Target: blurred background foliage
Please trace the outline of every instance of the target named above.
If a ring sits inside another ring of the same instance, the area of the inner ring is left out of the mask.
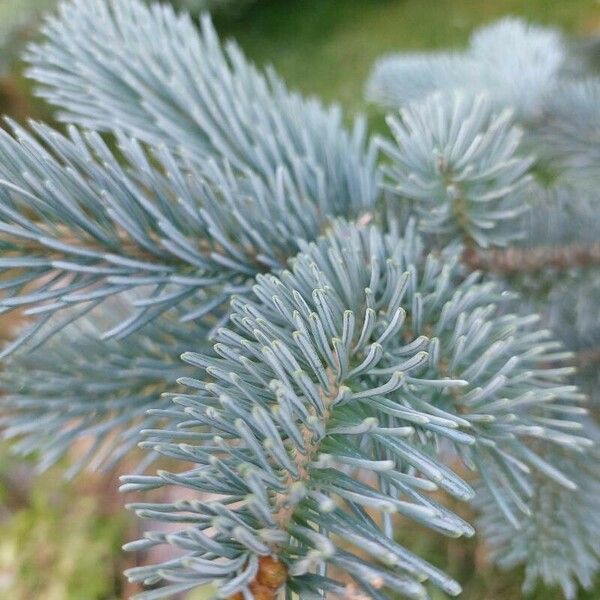
[[[367,114],[372,131],[385,132],[383,115],[364,101],[363,87],[371,65],[381,54],[402,49],[429,49],[463,45],[473,28],[506,15],[518,15],[536,22],[562,28],[600,64],[600,2],[596,0],[172,0],[175,5],[196,10],[209,4],[222,36],[235,38],[248,55],[261,65],[272,64],[289,85],[306,94],[341,103],[349,115],[359,112]],[[143,558],[123,555],[120,545],[136,537],[136,525],[131,516],[121,509],[124,501],[116,492],[115,474],[80,476],[74,483],[62,481],[60,466],[38,477],[28,463],[10,458],[0,445],[0,597],[15,600],[120,600],[135,592],[122,581],[121,572]],[[0,112],[22,121],[29,117],[51,119],[51,110],[33,97],[31,87],[23,75],[19,57],[27,40],[35,35],[42,13],[56,4],[56,0],[0,0]],[[465,585],[463,600],[520,600],[520,573],[500,574],[488,565],[484,549],[472,542],[445,540],[424,530],[404,530],[399,526],[399,534],[418,554],[443,567]],[[559,591],[538,589],[531,600],[560,600]],[[579,596],[577,600],[599,600],[600,582],[594,591]],[[0,322],[0,336],[7,336],[11,323]],[[433,590],[432,600],[443,600]],[[205,600],[202,594],[189,600]]]

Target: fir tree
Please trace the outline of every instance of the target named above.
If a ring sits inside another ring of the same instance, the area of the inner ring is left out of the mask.
[[[427,598],[432,585],[455,597],[461,585],[394,539],[400,516],[450,537],[472,536],[476,529],[447,507],[449,497],[477,505],[481,524],[500,564],[527,564],[527,587],[539,579],[562,585],[567,597],[592,581],[599,559],[597,428],[585,407],[585,393],[596,390],[595,322],[599,228],[594,203],[597,144],[597,81],[579,77],[559,34],[510,21],[475,35],[467,55],[396,59],[407,97],[393,97],[390,73],[370,87],[404,108],[390,118],[391,140],[370,140],[360,119],[348,130],[339,109],[291,93],[273,72],[256,69],[233,43],[221,44],[207,16],[200,25],[171,8],[135,0],[69,0],[44,24],[44,40],[28,50],[29,74],[67,125],[66,135],[38,122],[24,128],[11,122],[0,138],[1,311],[22,310],[30,323],[3,351],[3,427],[18,452],[38,454],[42,469],[56,461],[80,438],[90,439],[90,450],[69,469],[117,464],[137,443],[148,452],[137,473],[123,477],[123,490],[141,494],[168,486],[181,490],[181,501],[161,502],[154,496],[129,506],[141,517],[172,524],[170,532],[150,532],[126,546],[130,551],[166,544],[177,550],[170,561],[129,570],[127,577],[150,587],[139,599],[165,598],[201,586],[215,586],[215,598],[242,600],[277,598]],[[524,65],[518,75],[538,86],[524,98],[511,61]],[[507,38],[516,52],[506,58]]]

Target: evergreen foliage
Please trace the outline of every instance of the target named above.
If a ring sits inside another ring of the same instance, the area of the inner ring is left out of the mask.
[[[367,86],[367,94],[372,100],[396,107],[410,100],[422,98],[434,91],[463,89],[475,93],[488,90],[491,101],[498,107],[510,106],[521,120],[534,121],[541,116],[546,101],[564,77],[570,74],[567,46],[561,34],[555,30],[532,25],[515,18],[507,18],[476,31],[471,37],[467,49],[462,52],[451,52],[391,55],[383,58],[376,64]]]
[[[575,501],[572,493],[548,479],[539,479],[534,482],[533,494],[527,502],[528,514],[521,520],[518,532],[506,527],[506,521],[488,490],[479,489],[476,502],[482,514],[479,525],[485,534],[495,561],[502,568],[512,568],[525,564],[524,592],[532,591],[540,579],[552,586],[561,586],[567,599],[576,597],[578,583],[587,588],[592,586],[599,567],[600,514],[598,510],[599,478],[599,460],[597,446],[590,455],[565,454],[563,450],[550,450],[551,458],[577,486],[577,496]],[[598,431],[589,433],[598,441]]]
[[[35,32],[45,12],[54,8],[58,4],[58,0],[19,0],[15,2],[5,2],[0,7],[0,76],[7,75],[13,63],[19,59],[28,39]],[[171,4],[180,10],[184,9],[196,13],[203,11],[211,11],[211,13],[222,13],[235,16],[254,0],[171,0]]]
[[[294,578],[288,589],[303,598],[320,597],[319,588],[344,595],[343,586],[325,575],[328,564],[346,572],[349,579],[373,598],[385,598],[391,590],[413,599],[427,597],[420,581],[428,579],[451,595],[459,594],[459,586],[394,543],[392,514],[398,513],[451,536],[472,535],[472,528],[422,492],[440,488],[459,499],[468,500],[474,495],[469,485],[433,456],[442,446],[479,472],[509,518],[516,520],[502,494],[510,494],[518,504],[527,487],[522,475],[533,465],[559,485],[569,488],[574,484],[522,442],[530,437],[581,450],[590,442],[576,433],[579,423],[553,417],[572,411],[577,415],[581,394],[561,380],[568,369],[543,366],[563,358],[559,346],[535,326],[536,318],[499,314],[494,301],[502,298],[495,286],[471,276],[460,280],[456,252],[443,260],[431,255],[423,256],[410,230],[404,239],[381,233],[376,227],[360,230],[340,223],[328,237],[308,246],[280,276],[258,276],[253,299],[233,298],[230,327],[216,332],[215,357],[184,353],[184,360],[203,369],[209,379],[186,381],[198,392],[174,397],[180,407],[179,431],[161,431],[143,444],[162,454],[195,464],[188,472],[126,477],[124,490],[144,490],[173,484],[219,496],[214,501],[132,505],[143,516],[195,525],[195,531],[181,530],[165,540],[190,552],[182,558],[128,572],[131,579],[151,584],[160,578],[174,583],[167,593],[219,578],[220,598],[246,591],[257,575],[257,556],[278,555]],[[133,547],[144,547],[166,541],[151,534]],[[196,533],[212,527],[216,534],[209,539]],[[228,563],[211,566],[216,557],[227,557]],[[372,557],[366,563],[361,551]]]
[[[0,311],[22,310],[29,323],[4,351],[2,428],[18,453],[36,453],[44,469],[85,439],[87,447],[70,469],[114,466],[138,443],[148,454],[136,474],[123,477],[123,490],[142,497],[130,505],[140,516],[170,525],[126,546],[130,551],[170,545],[172,559],[128,570],[127,577],[150,587],[139,599],[167,598],[199,586],[214,586],[216,598],[235,600],[346,598],[428,598],[432,585],[453,596],[460,593],[460,584],[394,540],[397,528],[419,524],[447,536],[472,536],[475,528],[449,508],[448,498],[476,504],[495,559],[507,567],[527,563],[527,589],[540,578],[574,596],[577,581],[588,587],[599,564],[597,427],[584,406],[585,395],[597,393],[599,219],[597,212],[597,81],[582,76],[559,33],[508,20],[474,35],[467,53],[399,58],[376,71],[371,92],[404,108],[388,120],[394,139],[370,141],[361,120],[346,130],[340,110],[289,92],[275,73],[258,71],[233,43],[221,44],[207,16],[199,26],[170,7],[133,0],[67,0],[45,24],[43,41],[28,51],[29,73],[67,126],[65,134],[37,122],[25,128],[12,123],[0,135]],[[144,470],[157,459],[161,464],[154,475]]]
[[[115,155],[98,133],[82,132],[73,126],[66,137],[42,125],[33,125],[37,137],[15,125],[15,136],[0,133],[0,189],[3,239],[0,243],[5,254],[0,263],[9,277],[1,285],[7,292],[0,305],[4,312],[28,305],[27,315],[37,315],[36,322],[5,350],[5,354],[39,332],[55,314],[71,308],[63,322],[70,322],[113,295],[138,289],[140,297],[133,302],[131,312],[103,336],[122,339],[171,308],[185,306],[180,315],[182,321],[198,320],[220,306],[234,292],[248,288],[247,280],[258,272],[283,266],[286,257],[296,253],[299,239],[316,237],[327,219],[340,208],[326,192],[314,199],[296,187],[285,168],[278,169],[269,185],[253,171],[237,172],[227,163],[213,159],[198,166],[183,148],[176,156],[163,146],[149,153],[135,140],[117,134],[121,156]],[[344,213],[353,214],[362,207],[345,206]]]
[[[452,240],[458,238],[481,247],[506,245],[524,233],[514,222],[527,210],[524,191],[532,179],[528,173],[533,161],[530,157],[520,156],[521,131],[512,125],[510,112],[494,113],[485,95],[473,97],[456,92],[445,95],[433,95],[423,101],[410,104],[401,112],[400,117],[390,116],[387,120],[394,138],[394,143],[382,141],[382,146],[391,162],[382,169],[387,176],[388,186],[394,194],[413,202],[413,210],[418,214],[421,229]]]
[[[169,408],[170,402],[160,396],[175,388],[177,379],[190,374],[178,356],[191,347],[206,346],[206,352],[210,349],[208,343],[197,337],[202,331],[201,325],[192,330],[172,319],[163,319],[150,323],[141,334],[133,334],[125,340],[100,341],[101,329],[129,309],[124,300],[110,302],[104,309],[94,309],[83,318],[66,326],[41,347],[10,356],[0,377],[0,385],[9,392],[2,397],[6,413],[3,431],[6,438],[19,437],[12,449],[22,454],[38,453],[40,469],[46,469],[62,457],[70,447],[80,440],[90,446],[69,470],[74,475],[89,462],[96,467],[111,468],[138,444],[140,429],[158,426],[161,419],[146,413],[149,408]],[[208,338],[208,328],[204,329],[204,338]]]
[[[579,386],[594,400],[599,399],[598,372],[600,338],[598,304],[600,297],[600,197],[597,192],[600,110],[597,102],[600,79],[585,71],[581,54],[570,54],[570,47],[557,31],[535,27],[510,18],[474,33],[467,52],[433,54],[417,57],[402,54],[382,59],[374,68],[366,91],[373,100],[401,107],[402,123],[392,117],[397,144],[383,143],[392,164],[386,169],[389,189],[395,200],[411,200],[421,212],[420,229],[429,231],[432,219],[441,219],[452,234],[465,242],[464,264],[485,271],[502,286],[519,291],[519,303],[542,315],[543,324],[552,329],[574,356]],[[526,564],[526,589],[532,589],[538,577],[550,585],[560,585],[569,599],[576,594],[576,580],[589,587],[598,563],[595,488],[597,477],[593,459],[555,453],[565,472],[577,473],[580,491],[575,498],[551,485],[538,484],[530,502],[532,516],[522,520],[520,532],[503,529],[501,512],[482,499],[483,521],[497,563],[507,566]],[[463,103],[486,102],[513,113],[524,134],[523,142],[514,146],[513,160],[523,165],[527,154],[534,160],[524,192],[515,196],[507,186],[505,198],[496,200],[500,209],[514,207],[513,212],[503,212],[501,219],[512,239],[493,223],[494,204],[477,214],[467,185],[473,177],[479,186],[488,182],[479,176],[476,151],[490,135],[473,138],[468,152],[452,154],[454,137],[424,137],[422,124],[411,115],[426,114],[432,131],[439,132],[441,122],[451,132],[455,112],[443,111],[444,97],[460,97]],[[448,155],[455,156],[464,170],[458,173],[459,187],[445,171]],[[492,231],[474,237],[471,212]],[[414,193],[416,174],[437,193]],[[598,442],[600,433],[593,419],[584,423],[588,436]],[[411,145],[406,139],[428,140],[428,147]],[[462,220],[472,227],[460,227],[457,214],[467,215]],[[561,518],[547,518],[551,510]],[[445,68],[452,60],[454,72]],[[580,529],[576,522],[589,524]]]
[[[309,196],[316,204],[326,203],[342,214],[351,207],[369,206],[375,194],[372,153],[365,156],[364,122],[358,120],[351,133],[342,128],[340,107],[325,108],[316,100],[306,100],[286,89],[282,81],[269,69],[265,75],[249,63],[234,43],[221,45],[207,16],[203,19],[201,33],[187,14],[177,15],[171,7],[155,4],[149,8],[140,2],[107,3],[103,0],[84,2],[63,4],[59,16],[48,20],[43,30],[47,41],[32,48],[28,56],[31,66],[28,74],[41,84],[39,94],[60,108],[59,117],[87,128],[124,132],[142,141],[176,150],[184,147],[197,163],[209,159],[224,159],[236,170],[252,169],[270,187],[275,187],[278,173],[284,171],[301,194]]]

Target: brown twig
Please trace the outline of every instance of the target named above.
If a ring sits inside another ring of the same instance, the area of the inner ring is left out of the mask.
[[[579,369],[585,369],[590,367],[594,365],[600,365],[600,348],[590,348],[583,350],[579,351],[576,355],[575,362]]]
[[[570,268],[579,268],[600,265],[600,243],[590,244],[572,244],[560,247],[543,246],[530,248],[485,249],[470,247],[463,252],[462,262],[472,270],[488,271],[508,275],[522,273],[533,273],[545,269],[566,270]]]

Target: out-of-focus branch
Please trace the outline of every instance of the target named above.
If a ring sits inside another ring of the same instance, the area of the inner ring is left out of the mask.
[[[505,274],[532,273],[545,269],[551,269],[562,270],[600,265],[600,243],[593,244],[572,244],[560,247],[551,247],[545,246],[530,248],[495,248],[491,249],[467,248],[463,254],[463,263],[473,270],[489,271]]]

